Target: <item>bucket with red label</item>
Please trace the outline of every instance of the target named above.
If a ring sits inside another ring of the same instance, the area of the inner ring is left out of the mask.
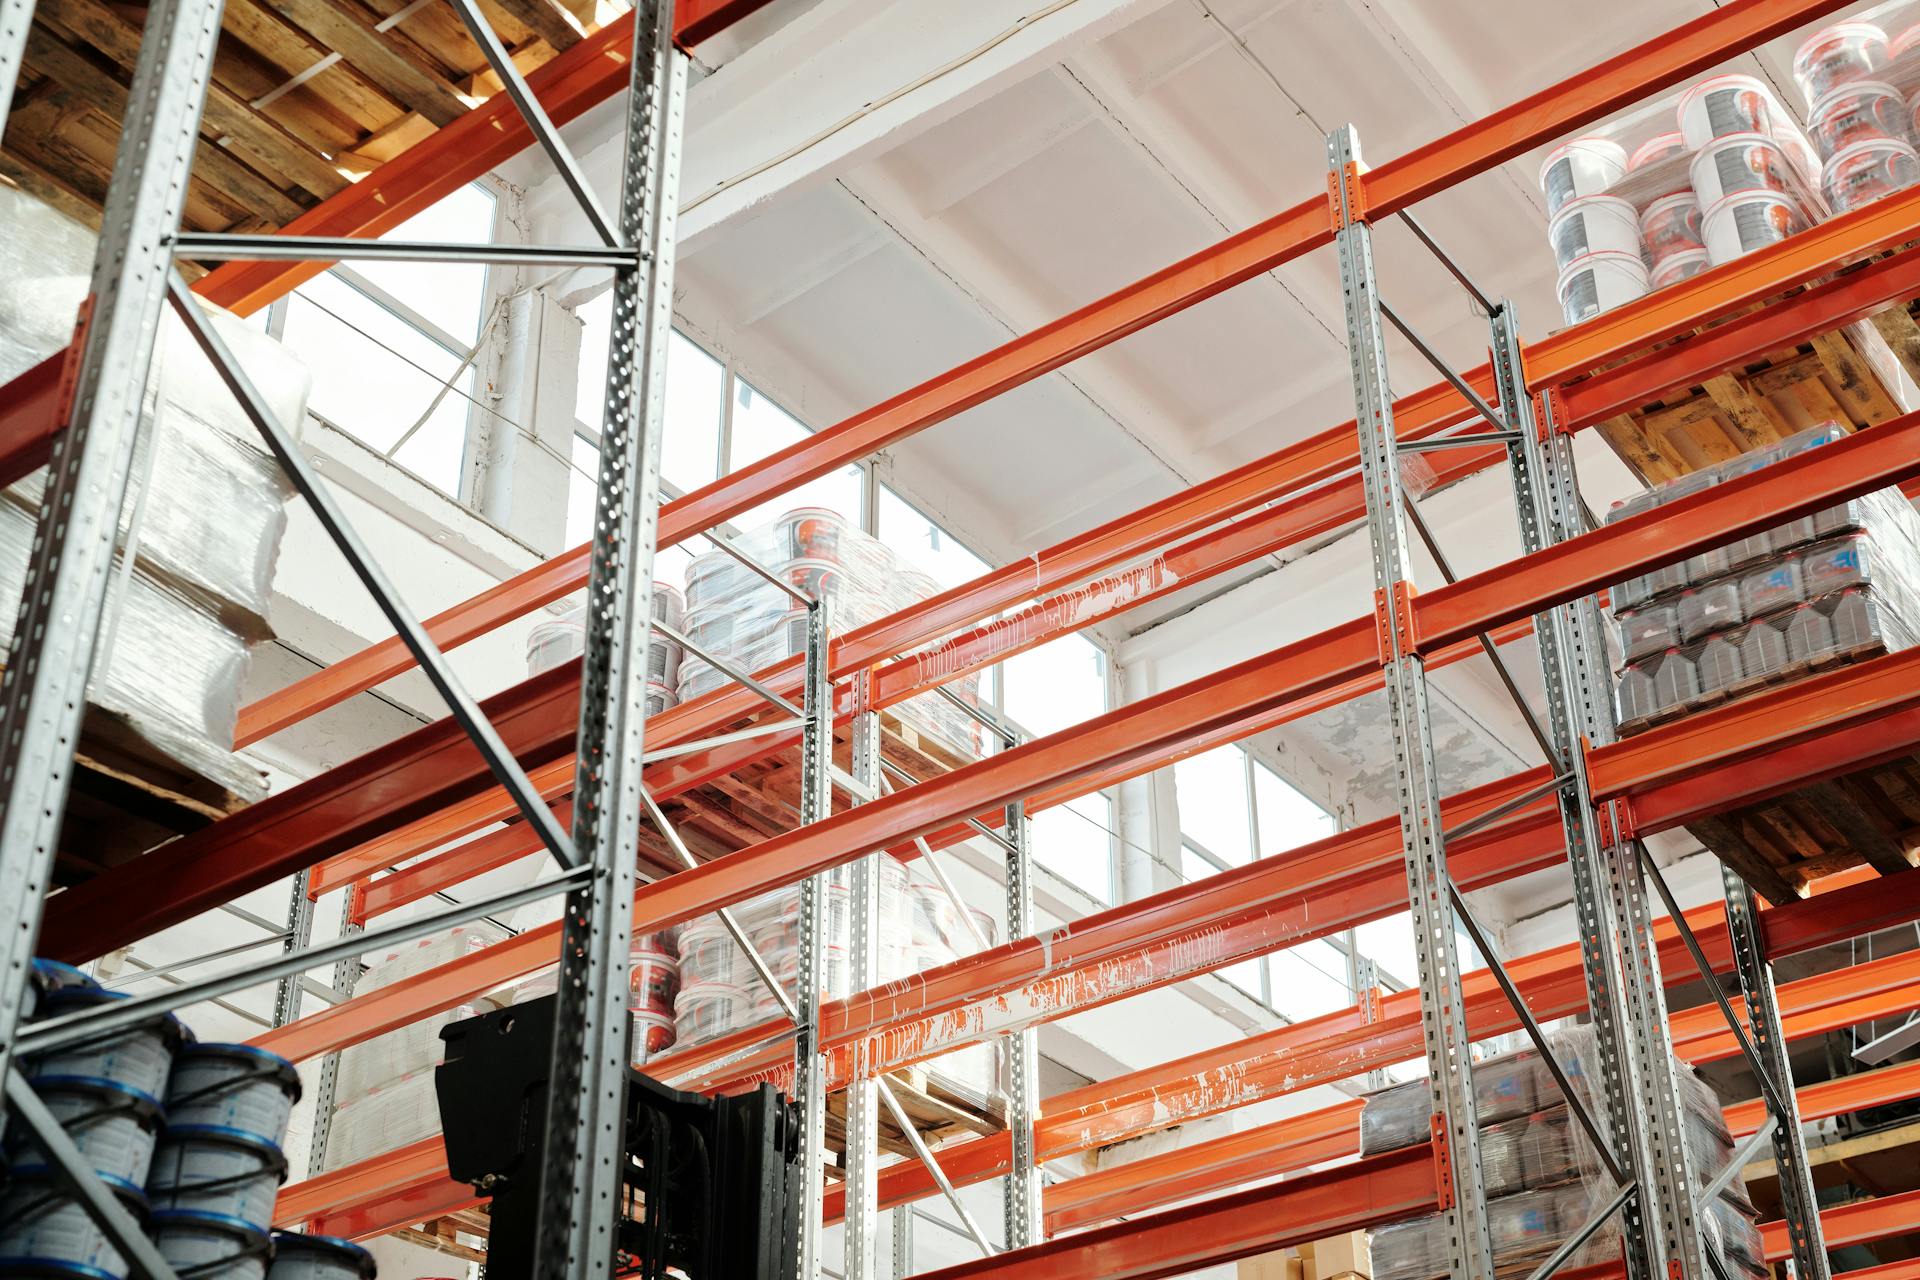
[[[1671,254],[1659,261],[1651,273],[1651,288],[1657,290],[1679,282],[1705,271],[1712,265],[1708,252],[1702,249]]]
[[[1692,185],[1700,205],[1704,210],[1739,191],[1766,190],[1789,193],[1796,189],[1796,178],[1785,152],[1773,138],[1759,133],[1742,133],[1712,140],[1695,154],[1690,166]]]
[[[1554,149],[1543,162],[1539,176],[1540,185],[1546,197],[1548,216],[1556,215],[1564,205],[1580,197],[1599,195],[1625,175],[1628,165],[1625,149],[1610,140],[1597,137],[1584,137],[1574,139]]]
[[[1643,143],[1632,152],[1627,161],[1628,172],[1639,172],[1674,157],[1683,155],[1690,149],[1682,133],[1675,131],[1657,135]]]
[[[1567,323],[1577,324],[1595,315],[1644,295],[1650,288],[1649,274],[1639,254],[1609,251],[1589,254],[1574,260],[1563,269],[1558,279],[1558,291]]]
[[[1689,190],[1655,200],[1640,215],[1641,234],[1652,269],[1656,274],[1667,259],[1676,254],[1705,249],[1701,226],[1701,209],[1695,193]]]
[[[1890,54],[1888,38],[1884,30],[1869,22],[1851,21],[1833,25],[1817,32],[1802,43],[1793,60],[1792,71],[1794,78],[1809,102],[1817,102],[1848,81],[1870,79],[1888,61]]]
[[[1791,124],[1792,120],[1766,85],[1755,77],[1739,74],[1713,76],[1696,84],[1681,94],[1677,113],[1680,130],[1688,147],[1697,150],[1718,138],[1738,134],[1770,134],[1776,125]]]
[[[1570,201],[1548,224],[1548,234],[1559,266],[1563,268],[1576,259],[1594,252],[1618,252],[1639,254],[1641,250],[1639,218],[1631,202],[1610,196],[1591,196]]]
[[[1833,210],[1838,213],[1861,207],[1920,182],[1920,156],[1910,144],[1890,139],[1879,139],[1855,143],[1836,154],[1827,164],[1822,179],[1822,189]]]
[[[1814,106],[1809,118],[1809,132],[1822,160],[1829,160],[1847,147],[1859,142],[1887,139],[1910,142],[1907,105],[1897,89],[1887,83],[1861,80],[1844,84]]]
[[[1703,217],[1703,232],[1710,261],[1715,265],[1734,260],[1746,254],[1784,240],[1807,227],[1807,219],[1798,202],[1787,195],[1772,190],[1749,190],[1730,195],[1707,210]]]

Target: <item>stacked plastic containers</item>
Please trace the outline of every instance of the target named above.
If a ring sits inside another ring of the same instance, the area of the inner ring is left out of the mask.
[[[677,932],[681,984],[675,1004],[675,1027],[679,1045],[690,1046],[782,1016],[780,1006],[717,915],[691,920]],[[893,982],[923,973],[979,949],[953,903],[916,865],[914,871],[883,853],[880,864],[875,934],[880,982]],[[800,895],[795,887],[758,897],[734,909],[734,916],[748,940],[792,1000],[798,989]],[[827,872],[822,996],[829,1001],[850,996],[851,866]],[[993,1045],[982,1043],[946,1054],[929,1065],[943,1082],[984,1109],[998,1090],[998,1059]],[[989,941],[994,934],[991,919],[974,912],[973,924]]]
[[[485,997],[477,1002],[450,1008],[341,1051],[337,1065],[332,1115],[326,1130],[323,1169],[340,1168],[441,1131],[433,1074],[441,1058],[440,1030],[445,1024],[475,1016],[505,1001]],[[481,921],[452,927],[432,936],[363,955],[365,969],[355,985],[356,994],[371,992],[505,940],[505,931]]]
[[[1911,110],[1899,90],[1882,78],[1893,57],[1886,31],[1867,21],[1847,21],[1822,30],[1803,43],[1793,62],[1793,76],[1809,104],[1808,129],[1822,161],[1821,189],[1833,212],[1841,214],[1920,182],[1920,157],[1914,150]]]
[[[1796,678],[1837,663],[1909,647],[1920,633],[1920,516],[1899,492],[1890,488],[1829,508],[1610,587],[1610,605],[1621,651],[1616,697],[1622,735]],[[1838,439],[1843,430],[1832,424],[1802,432],[1778,444],[1693,473],[1613,507],[1610,524],[1744,476],[1766,465]]]
[[[803,507],[735,541],[741,550],[807,594],[831,600],[831,629],[838,636],[907,607],[937,592],[937,582],[897,557],[885,544],[860,532],[834,511]],[[741,670],[755,672],[805,650],[806,611],[790,594],[772,585],[722,551],[696,557],[687,568],[685,633],[689,641]],[[891,708],[901,717],[967,755],[979,752],[979,726],[968,715],[931,693]],[[691,653],[681,665],[678,694],[683,702],[727,685],[732,679]],[[948,682],[946,688],[965,701],[978,701],[978,677],[969,674]]]
[[[1496,1276],[1524,1277],[1563,1244],[1614,1192],[1612,1181],[1545,1064],[1529,1049],[1474,1064],[1472,1073]],[[1381,1226],[1371,1234],[1373,1280],[1439,1280],[1447,1274],[1446,1225],[1438,1214]],[[1420,1079],[1368,1096],[1360,1116],[1361,1153],[1364,1157],[1410,1146],[1430,1138],[1428,1084]],[[1703,1232],[1739,1278],[1769,1276],[1755,1210],[1737,1175],[1701,1218]],[[1704,1188],[1732,1159],[1733,1143],[1713,1091],[1684,1068],[1679,1072],[1683,1110],[1682,1134],[1697,1185]],[[1550,1034],[1549,1043],[1578,1094],[1605,1132],[1606,1103],[1588,1084],[1595,1060],[1591,1030],[1578,1028]],[[1568,1260],[1573,1268],[1617,1259],[1620,1243],[1617,1215]]]
[[[274,1204],[288,1168],[283,1148],[288,1119],[302,1092],[298,1075],[289,1061],[247,1045],[198,1043],[171,1014],[25,1060],[25,1075],[81,1155],[138,1220],[176,1273],[213,1280],[260,1280],[269,1270],[286,1277],[315,1273],[279,1269],[269,1231]],[[0,1273],[121,1280],[131,1267],[84,1210],[51,1176],[50,1158],[17,1118],[8,1130],[5,1181],[0,1187]],[[36,960],[32,985],[34,1018],[54,1017],[121,999],[70,967]],[[369,1257],[360,1278],[373,1275]]]
[[[630,1065],[641,1068],[676,1044],[674,1005],[681,983],[681,970],[672,932],[637,935],[632,941],[630,951],[630,996],[628,1007],[631,1018]],[[557,965],[533,976],[511,989],[508,1002],[516,1005],[557,992]]]
[[[1575,138],[1547,155],[1540,180],[1547,199],[1549,239],[1559,268],[1558,289],[1567,323],[1576,323],[1803,230],[1824,215],[1818,194],[1825,152],[1811,141],[1795,116],[1761,80],[1729,73],[1691,85],[1679,96],[1674,129],[1647,138],[1630,152],[1617,139],[1598,135]],[[1844,149],[1870,140],[1858,116],[1872,108],[1887,114],[1881,97],[1852,91],[1835,78],[1826,136]],[[1840,73],[1822,63],[1830,79]]]
[[[562,613],[545,619],[530,630],[527,643],[528,674],[533,677],[579,657],[584,651],[584,616],[577,601],[567,601]],[[684,654],[681,645],[655,633],[649,637],[647,678],[644,715],[652,716],[678,703],[678,690],[679,673]],[[653,583],[652,618],[679,631],[685,621],[685,601],[680,590],[668,583]]]

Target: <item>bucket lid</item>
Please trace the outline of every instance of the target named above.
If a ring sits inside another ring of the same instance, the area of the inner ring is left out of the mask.
[[[96,985],[59,987],[46,992],[43,1004],[46,1009],[89,1007],[116,1001],[130,1000],[134,997],[128,992],[107,990]],[[159,1025],[165,1030],[166,1035],[177,1043],[192,1041],[192,1034],[175,1014],[156,1014],[150,1019],[131,1027],[106,1031],[73,1044],[62,1046],[62,1051],[73,1051]]]
[[[1703,220],[1713,218],[1718,214],[1738,204],[1763,203],[1774,203],[1786,205],[1797,211],[1801,211],[1800,203],[1786,193],[1768,188],[1754,188],[1728,194],[1704,211]]]
[[[1823,116],[1846,104],[1848,99],[1861,96],[1874,96],[1890,98],[1897,102],[1905,102],[1899,90],[1887,82],[1875,80],[1859,79],[1844,82],[1831,90],[1811,106],[1808,115],[1809,125],[1817,125]]]
[[[751,993],[748,987],[742,985],[718,981],[700,981],[683,985],[679,993],[680,998],[742,1000],[747,999]]]
[[[318,1253],[351,1261],[366,1280],[373,1280],[376,1268],[375,1260],[370,1252],[354,1242],[338,1237],[281,1231],[276,1231],[272,1237],[277,1253],[300,1252]]]
[[[288,1160],[283,1149],[267,1136],[228,1126],[187,1124],[183,1125],[168,1125],[161,1133],[159,1143],[161,1147],[191,1143],[200,1143],[247,1148],[267,1158],[263,1167],[274,1169],[282,1183],[288,1175]]]
[[[1713,92],[1724,89],[1746,89],[1759,93],[1769,102],[1777,105],[1778,101],[1769,86],[1754,76],[1738,73],[1726,73],[1699,81],[1682,93],[1679,100],[1678,109],[1683,115],[1693,102]]]
[[[1698,194],[1690,189],[1663,196],[1649,203],[1640,216],[1643,224],[1655,216],[1657,212],[1663,212],[1672,207],[1678,207],[1688,204],[1698,205]]]
[[[1650,277],[1644,262],[1637,254],[1614,250],[1601,250],[1578,256],[1571,261],[1560,271],[1556,286],[1556,294],[1563,294],[1568,283],[1579,273],[1596,267],[1613,266],[1637,273],[1642,281],[1650,283]]]
[[[156,1209],[150,1215],[152,1228],[157,1231],[165,1227],[197,1228],[205,1231],[242,1238],[249,1242],[250,1247],[235,1257],[241,1257],[266,1248],[269,1242],[268,1233],[255,1224],[236,1216],[198,1210],[176,1209]]]
[[[77,1280],[121,1280],[122,1273],[114,1272],[66,1259],[35,1257],[0,1257],[0,1276],[17,1274],[38,1277],[73,1277]]]
[[[1856,141],[1836,151],[1823,167],[1823,177],[1836,171],[1844,161],[1856,161],[1872,153],[1904,154],[1920,160],[1920,155],[1911,144],[1890,137],[1886,138],[1869,138]]]
[[[1889,59],[1897,59],[1920,42],[1920,23],[1908,27],[1891,40],[1889,48]]]
[[[847,523],[846,517],[839,512],[829,508],[814,506],[792,508],[779,517],[778,523],[785,524],[796,522],[803,519],[828,518],[843,524]]]
[[[297,1102],[303,1094],[297,1069],[291,1061],[282,1056],[247,1044],[215,1042],[189,1044],[180,1051],[179,1058],[225,1058],[244,1064],[260,1077],[274,1079],[290,1092],[290,1096]]]
[[[32,978],[41,984],[42,990],[51,991],[69,987],[97,987],[95,980],[76,967],[61,961],[36,956],[31,962]]]
[[[1611,208],[1632,220],[1636,220],[1638,215],[1631,201],[1617,196],[1600,194],[1574,198],[1564,203],[1549,221],[1549,236],[1553,227],[1568,220],[1572,215],[1606,208]]]
[[[1546,155],[1540,166],[1539,179],[1544,184],[1547,172],[1562,157],[1577,150],[1583,150],[1604,153],[1607,157],[1624,166],[1628,162],[1625,149],[1613,140],[1596,135],[1590,135],[1572,139],[1556,147]]]
[[[1820,51],[1822,46],[1843,39],[1863,39],[1883,41],[1887,39],[1885,31],[1875,24],[1858,20],[1851,20],[1834,24],[1815,32],[1800,44],[1793,61],[1793,69],[1796,76],[1804,70],[1806,64]]]
[[[635,1022],[643,1023],[660,1026],[673,1026],[675,1021],[673,1015],[646,1008],[630,1008],[628,1012]]]
[[[1675,131],[1657,135],[1643,143],[1632,153],[1627,162],[1629,170],[1638,169],[1650,161],[1655,153],[1673,148],[1686,149],[1684,137],[1681,133]]]
[[[161,1101],[152,1095],[119,1081],[108,1078],[76,1075],[51,1075],[34,1077],[33,1090],[44,1097],[49,1093],[66,1092],[83,1093],[101,1097],[125,1098],[125,1108],[139,1115],[158,1115],[163,1109]]]
[[[1782,151],[1782,145],[1778,138],[1772,134],[1755,131],[1744,131],[1717,136],[1696,150],[1694,163],[1698,163],[1698,157],[1741,146],[1766,146]]]
[[[22,1164],[9,1167],[9,1180],[3,1192],[7,1194],[23,1189],[27,1184],[43,1182],[53,1185],[59,1199],[72,1199],[68,1193],[59,1189],[54,1171],[48,1166],[39,1164]],[[147,1205],[147,1197],[144,1188],[121,1176],[95,1169],[95,1176],[123,1199],[144,1213]]]

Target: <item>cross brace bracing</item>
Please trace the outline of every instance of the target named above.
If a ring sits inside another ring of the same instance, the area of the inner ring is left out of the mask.
[[[1547,538],[1519,561],[1407,600],[1384,647],[1372,614],[1078,726],[845,810],[711,863],[635,888],[617,875],[569,916],[594,921],[568,952],[580,956],[589,1006],[618,971],[586,958],[608,938],[684,920],[883,849],[964,839],[970,818],[1009,824],[1017,850],[1023,814],[1355,694],[1397,682],[1407,703],[1401,750],[1426,750],[1417,709],[1419,672],[1528,630],[1537,614],[1582,602],[1611,582],[1862,492],[1920,482],[1920,414],[1910,414],[1730,484],[1588,534]],[[1375,538],[1400,515],[1351,422],[836,640],[820,654],[753,673],[778,698],[815,695],[806,727],[706,742],[762,711],[757,689],[737,685],[649,719],[647,747],[704,746],[642,767],[639,726],[597,722],[620,682],[591,648],[586,685],[593,759],[624,750],[652,796],[668,796],[849,719],[1293,542],[1370,518]],[[1833,0],[1739,0],[1373,171],[1353,169],[1337,202],[1315,198],[661,509],[658,542],[676,542],[1346,234],[1350,251],[1367,224],[1843,6]],[[1376,825],[1088,919],[1062,942],[1021,937],[929,975],[917,1004],[884,989],[825,1006],[803,1030],[828,1087],[983,1036],[1025,1031],[1035,1019],[983,1020],[995,1001],[1017,991],[1069,1012],[1401,909],[1407,903],[1401,821]],[[1494,397],[1508,426],[1530,393],[1559,439],[1655,392],[1920,293],[1920,192],[1907,191],[1519,350],[1517,383],[1477,369],[1393,401],[1379,376],[1367,400],[1378,445],[1470,434]],[[297,871],[316,895],[507,817],[485,746],[445,723],[430,726],[62,896],[45,919],[44,950],[85,959]],[[1582,805],[1609,805],[1614,833],[1651,832],[1920,746],[1920,667],[1911,654],[1881,658],[1615,743],[1608,727],[1574,726]],[[503,94],[288,226],[294,237],[376,236],[502,160],[633,80],[609,49],[656,48],[663,67],[679,58],[647,32],[645,5],[527,77],[524,119]],[[1153,1242],[1239,1212],[1240,1232],[1210,1248],[1277,1242],[1274,1213],[1313,1220],[1319,1234],[1434,1202],[1431,1158],[1425,1154],[1195,1209],[1105,1256],[1102,1241],[1034,1246],[951,1274],[1083,1274],[1044,1266],[1111,1267],[1084,1274],[1157,1275]],[[429,645],[377,644],[247,709],[241,739],[265,736],[587,584],[604,540],[561,556],[425,623]],[[532,679],[477,708],[526,777],[506,777],[526,811],[530,785],[602,870],[617,871],[598,826],[594,772],[579,767],[582,673],[578,665]],[[275,1028],[260,1041],[299,1058],[330,1052],[552,962],[558,930],[533,930],[487,952]],[[1440,845],[1415,884],[1469,888],[1567,859],[1563,806],[1546,792],[1496,823]],[[1631,1016],[1693,1058],[1724,1051],[1732,1035],[1660,1005],[1662,930],[1647,924],[1616,860],[1601,876],[1622,928],[1644,935],[1642,970],[1619,976]],[[601,518],[637,535],[633,559],[594,569],[596,589],[624,580],[613,609],[646,612],[643,566],[654,539],[650,495],[658,441],[643,428],[601,487]],[[1781,1035],[1920,1003],[1920,976],[1889,962],[1813,987],[1779,987]],[[1915,893],[1892,887],[1761,912],[1761,950],[1913,916]],[[89,438],[58,419],[59,397],[45,367],[17,381],[0,410],[0,466],[25,467]],[[365,1188],[383,1185],[380,1213],[419,1212],[445,1190],[396,1176],[423,1167],[417,1150],[359,1171],[359,1194],[331,1175],[288,1189],[302,1219],[366,1208]],[[1418,991],[1376,1002],[1338,1053],[1323,1042],[1321,1071],[1349,1074],[1419,1049]],[[1453,830],[1557,777],[1554,765],[1463,796],[1443,797],[1416,776],[1405,822]],[[364,921],[534,848],[529,829],[426,869],[360,906]],[[326,264],[254,260],[221,267],[198,284],[201,297],[251,311]],[[1580,1009],[1592,993],[1592,964],[1561,956],[1552,982],[1524,961],[1508,967],[1536,1016]],[[672,237],[657,208],[622,210],[622,240],[657,236],[626,273],[663,291]],[[553,1183],[556,1250],[578,1256],[605,1228],[577,1212],[588,1190]],[[1514,1016],[1486,975],[1454,975],[1467,1035]],[[1427,455],[1451,479],[1506,461],[1515,439],[1503,435]],[[656,87],[634,109],[646,156],[675,155],[679,132]],[[757,5],[684,2],[676,34],[693,41]],[[660,1067],[715,1084],[718,1046],[666,1059]],[[1660,351],[1652,344],[1806,285],[1789,299]],[[1682,1211],[1662,1207],[1663,1255],[1688,1276]],[[999,1157],[982,1139],[941,1165],[963,1181]],[[1038,1116],[1020,1174],[1048,1155],[1052,1106]],[[918,1166],[892,1165],[877,1180],[880,1203],[917,1176]],[[778,1053],[733,1060],[731,1077],[783,1071]],[[628,405],[645,404],[644,356],[627,352]],[[1092,578],[1109,602],[1091,615],[1068,605]],[[1297,1053],[1272,1036],[1247,1045],[1255,1063]],[[1727,931],[1700,928],[1715,962],[1732,964]],[[1403,580],[1390,527],[1383,591]],[[586,1047],[606,1038],[590,1006],[579,1017]],[[1219,941],[1199,958],[1170,941],[1204,934]],[[862,699],[831,682],[874,668]],[[1756,999],[1773,989],[1750,965],[1741,977]],[[1017,1213],[1032,1223],[1042,1200],[1029,1184]],[[1332,1132],[1297,1147],[1331,1158]],[[86,352],[78,367],[97,379],[101,356]],[[1093,1087],[1110,1102],[1128,1081]]]

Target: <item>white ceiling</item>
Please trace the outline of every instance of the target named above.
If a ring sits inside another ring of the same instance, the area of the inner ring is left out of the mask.
[[[819,425],[864,408],[1323,190],[1325,130],[1351,121],[1378,163],[1711,8],[1708,0],[1628,0],[1595,29],[1591,7],[1564,0],[1109,0],[985,0],[962,11],[930,0],[870,8],[845,0],[792,0],[771,9],[777,27],[695,87],[690,107],[679,283],[682,314]],[[898,446],[890,454],[900,481],[997,559],[1018,557],[1350,417],[1340,298],[1330,249],[1236,288]],[[1488,289],[1514,298],[1530,337],[1559,324],[1533,155],[1428,202],[1418,212],[1437,237]],[[1466,296],[1397,223],[1376,235],[1382,290],[1449,358],[1466,367],[1484,358],[1485,326]],[[1436,380],[1408,347],[1393,348],[1394,385],[1403,393]]]

